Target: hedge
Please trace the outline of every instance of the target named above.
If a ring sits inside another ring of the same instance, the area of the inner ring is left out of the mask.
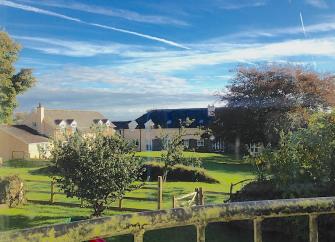
[[[219,181],[209,175],[207,171],[204,169],[199,167],[195,167],[182,165],[175,165],[169,172],[167,178],[168,181],[179,181],[198,182],[215,183],[219,183]],[[162,176],[163,172],[164,164],[161,162],[152,161],[150,162],[145,162],[144,165],[146,172],[142,175],[142,179],[145,180],[152,181],[156,181],[158,176]]]

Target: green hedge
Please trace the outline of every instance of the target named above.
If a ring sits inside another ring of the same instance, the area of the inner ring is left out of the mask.
[[[168,181],[179,181],[200,182],[215,183],[219,183],[219,181],[210,176],[205,169],[197,167],[188,166],[182,165],[175,165],[169,172],[167,178]],[[163,172],[164,164],[161,162],[152,161],[150,162],[146,162],[145,161],[144,166],[146,170],[142,176],[142,180],[147,180],[148,176],[150,176],[150,181],[157,181],[157,176],[162,176]]]

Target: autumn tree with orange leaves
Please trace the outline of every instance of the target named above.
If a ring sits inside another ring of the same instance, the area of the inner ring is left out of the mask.
[[[221,136],[227,141],[231,143],[247,143],[258,142],[276,144],[278,143],[280,131],[285,131],[294,130],[305,125],[310,114],[316,110],[327,110],[335,105],[335,78],[334,74],[328,73],[319,73],[310,68],[293,65],[266,64],[253,67],[239,67],[235,70],[235,74],[227,90],[223,91],[218,94],[219,98],[227,103],[227,107],[220,109],[216,112],[216,119],[212,129],[217,136]]]

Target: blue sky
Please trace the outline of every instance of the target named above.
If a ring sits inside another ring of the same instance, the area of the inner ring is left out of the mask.
[[[214,94],[228,84],[234,68],[239,65],[252,65],[265,62],[291,63],[305,65],[322,72],[335,71],[335,1],[331,0],[157,0],[98,0],[92,1],[66,0],[0,0],[0,26],[23,46],[20,60],[16,63],[17,68],[32,67],[38,80],[38,85],[19,97],[20,105],[17,111],[28,111],[40,102],[49,108],[99,110],[112,120],[121,120],[132,119],[149,109],[158,108],[203,107],[216,102]]]

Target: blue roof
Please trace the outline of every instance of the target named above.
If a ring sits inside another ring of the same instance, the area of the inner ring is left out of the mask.
[[[149,111],[140,117],[135,120],[138,124],[138,128],[144,128],[144,124],[151,119],[154,123],[156,128],[159,126],[163,128],[180,128],[180,121],[185,122],[187,118],[193,120],[194,120],[192,124],[187,127],[194,128],[201,126],[207,127],[213,118],[208,116],[208,108],[190,108],[188,109],[161,109],[153,110]]]

